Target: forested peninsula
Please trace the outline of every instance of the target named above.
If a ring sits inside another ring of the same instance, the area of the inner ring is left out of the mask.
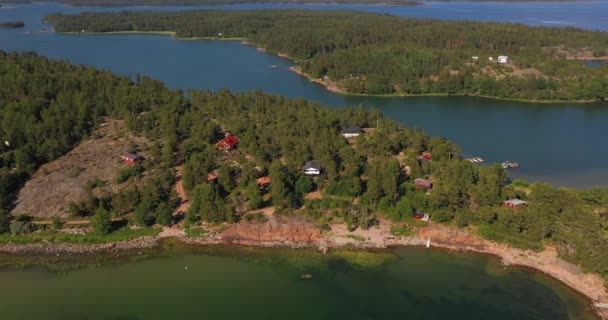
[[[603,101],[608,95],[608,65],[589,67],[577,60],[607,58],[608,33],[565,28],[535,27],[513,24],[406,19],[388,15],[347,11],[276,10],[242,11],[222,11],[204,10],[183,12],[138,12],[63,14],[52,15],[45,18],[60,32],[173,31],[178,38],[245,38],[249,42],[270,51],[279,52],[301,61],[297,70],[339,92],[356,94],[399,95],[470,95],[512,99],[542,101]]]
[[[184,6],[207,5],[224,5],[247,4],[352,4],[375,5],[409,6],[410,5],[422,5],[422,3],[414,0],[304,0],[306,1],[298,0],[58,0],[50,2],[59,2],[66,5],[78,7],[121,7],[144,6]],[[0,0],[0,3],[23,4],[28,4],[33,3],[29,0]]]
[[[337,232],[344,227],[344,236],[361,242],[367,239],[349,232],[390,227],[391,238],[411,237],[424,227],[445,225],[446,230],[465,230],[480,237],[536,251],[554,247],[562,258],[608,279],[608,189],[574,190],[510,180],[501,165],[481,167],[461,159],[459,146],[442,138],[431,138],[421,130],[408,128],[362,107],[333,110],[302,99],[292,100],[260,92],[242,93],[169,90],[161,83],[145,77],[127,78],[91,68],[52,61],[34,54],[0,52],[0,233],[0,243],[70,242],[83,243],[110,242],[157,234],[161,226],[173,226],[190,237],[207,237],[213,229],[227,239],[245,239],[240,231],[265,225],[266,219],[300,220],[297,229],[316,230],[313,234]],[[70,196],[82,192],[79,198],[60,197],[62,189]],[[32,193],[37,182],[45,186]],[[94,169],[100,176],[86,176]]]

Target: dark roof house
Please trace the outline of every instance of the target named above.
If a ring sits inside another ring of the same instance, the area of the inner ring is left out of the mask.
[[[316,175],[320,174],[321,168],[320,162],[315,160],[310,160],[312,161],[308,161],[303,165],[302,169],[304,173],[304,174],[311,175]]]
[[[125,152],[121,157],[121,159],[125,162],[133,164],[143,161],[144,159],[143,157],[133,152]]]
[[[345,128],[341,131],[341,134],[345,137],[355,137],[360,135],[362,130],[361,129],[359,126],[353,126]]]

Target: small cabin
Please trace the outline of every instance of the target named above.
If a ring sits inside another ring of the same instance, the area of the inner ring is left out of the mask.
[[[423,152],[421,156],[421,158],[425,159],[426,160],[431,161],[432,159],[432,154],[429,152]]]
[[[498,58],[498,62],[501,63],[508,63],[509,61],[509,57],[507,56],[499,56]]]
[[[423,221],[428,222],[430,219],[430,214],[426,213],[420,212],[417,211],[413,216],[414,219]]]
[[[266,177],[261,177],[257,179],[257,185],[261,188],[265,188],[269,186],[271,181],[269,177],[265,176]]]
[[[488,60],[490,61],[494,61],[494,58],[493,57],[489,57]]]
[[[515,209],[516,208],[522,207],[526,207],[527,206],[527,202],[519,199],[513,199],[509,200],[503,201],[502,205],[508,207]]]
[[[129,164],[136,164],[141,162],[145,159],[141,156],[140,157],[137,153],[129,152],[125,152],[121,157],[122,161]]]
[[[303,173],[306,175],[319,175],[321,172],[321,166],[319,162],[315,160],[311,160],[311,161],[306,162],[302,168]]]
[[[479,60],[479,56],[472,56],[472,60],[474,61],[478,61]]]
[[[351,138],[360,136],[360,135],[362,131],[360,127],[356,126],[352,126],[346,128],[341,131],[341,135],[345,137],[346,138]]]
[[[236,146],[239,142],[238,138],[234,136],[229,133],[225,133],[225,138],[221,140],[216,143],[216,147],[223,150],[223,151],[227,152],[235,148]]]
[[[217,175],[213,173],[208,173],[207,178],[208,181],[213,181],[217,180]]]
[[[419,179],[415,179],[415,188],[418,189],[430,189],[432,188],[432,184],[429,180],[418,178]]]

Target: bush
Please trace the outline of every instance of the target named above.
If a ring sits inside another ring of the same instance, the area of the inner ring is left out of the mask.
[[[12,235],[20,235],[30,233],[34,230],[34,226],[28,221],[17,221],[10,224],[10,230]]]
[[[139,174],[143,172],[143,167],[140,165],[131,165],[133,166],[128,166],[118,171],[116,178],[116,182],[119,183],[123,183],[130,179],[130,178],[138,176]]]

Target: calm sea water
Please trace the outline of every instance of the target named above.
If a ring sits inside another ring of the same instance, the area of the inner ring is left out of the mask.
[[[66,59],[74,63],[90,65],[127,75],[144,74],[163,81],[173,88],[215,90],[226,87],[234,91],[262,90],[291,97],[303,97],[334,107],[349,105],[364,105],[382,110],[386,116],[411,126],[425,129],[428,133],[447,137],[461,145],[466,156],[481,156],[488,162],[517,161],[522,167],[511,172],[512,177],[573,187],[608,186],[608,144],[604,141],[608,134],[608,104],[543,104],[510,102],[479,98],[459,97],[384,98],[343,96],[331,93],[288,70],[292,62],[235,42],[209,41],[181,41],[158,35],[113,35],[93,36],[38,33],[40,29],[52,27],[41,22],[43,15],[56,12],[72,13],[95,10],[101,11],[124,10],[113,8],[70,8],[55,4],[37,4],[32,5],[18,5],[0,8],[0,20],[24,20],[28,26],[24,29],[12,30],[0,30],[0,48],[6,50],[34,51],[54,59]],[[500,3],[443,2],[413,7],[393,7],[342,5],[240,5],[211,7],[221,9],[298,8],[323,9],[352,9],[391,13],[403,16],[519,22],[537,25],[571,25],[584,28],[608,30],[608,1],[583,1],[579,2]],[[137,7],[128,10],[185,10],[193,7]]]
[[[0,269],[0,307],[3,319],[35,319],[39,320],[104,319],[126,320],[147,319],[228,319],[353,320],[363,319],[487,320],[583,320],[598,319],[589,310],[586,300],[554,280],[540,274],[514,268],[504,268],[494,259],[479,255],[452,254],[444,251],[419,248],[404,248],[382,253],[353,252],[324,256],[312,251],[257,249],[222,249],[222,253],[186,254],[119,265],[92,268],[61,274],[52,273],[40,268],[22,270]],[[300,276],[305,273],[313,274],[311,280],[303,280]]]

